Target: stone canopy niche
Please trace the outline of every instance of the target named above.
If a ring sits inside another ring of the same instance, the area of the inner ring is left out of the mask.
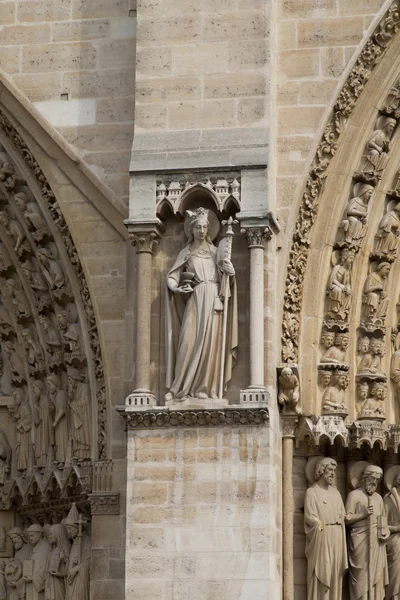
[[[105,384],[99,338],[92,302],[78,254],[56,198],[40,167],[19,134],[4,114],[0,113],[0,590],[4,599],[52,597],[89,600],[91,548],[90,536],[95,528],[97,515],[119,514],[119,495],[112,492],[113,462],[107,458],[107,429]]]

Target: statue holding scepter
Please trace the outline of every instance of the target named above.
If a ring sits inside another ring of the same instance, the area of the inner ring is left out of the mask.
[[[230,379],[236,357],[237,339],[237,306],[235,272],[231,262],[229,245],[223,238],[218,249],[212,242],[219,230],[219,223],[215,213],[202,208],[186,212],[185,231],[189,242],[178,256],[167,277],[167,378],[166,385],[169,390],[165,397],[166,402],[181,402],[193,398],[204,400],[208,398],[216,399],[220,398]],[[221,387],[221,364],[223,366]]]

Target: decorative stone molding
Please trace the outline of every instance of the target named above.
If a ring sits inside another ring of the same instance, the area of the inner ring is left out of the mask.
[[[337,438],[341,439],[344,446],[348,446],[349,440],[349,433],[342,416],[338,415],[326,415],[328,416],[314,417],[305,417],[300,420],[296,433],[296,446],[305,441],[311,441],[313,445],[318,446],[322,439],[329,440],[329,443],[333,446]]]
[[[220,409],[172,410],[162,407],[155,410],[151,410],[136,412],[127,412],[124,406],[117,406],[116,409],[126,420],[128,429],[164,428],[171,427],[197,427],[230,426],[261,426],[265,424],[269,421],[269,413],[267,407],[251,407],[245,408],[241,406],[231,406]]]
[[[303,195],[293,237],[288,266],[285,290],[282,341],[282,361],[298,362],[298,354],[300,330],[300,316],[303,299],[303,288],[310,247],[311,232],[317,215],[319,203],[330,163],[336,152],[339,137],[346,127],[349,118],[373,70],[380,60],[385,49],[396,34],[400,26],[400,0],[396,0],[388,10],[369,41],[365,45],[337,99],[334,108],[319,145],[312,165]]]
[[[97,492],[95,493],[89,494],[88,499],[90,504],[91,510],[91,515],[118,515],[120,512],[120,504],[119,500],[120,496],[119,493],[110,492],[106,492],[102,493]]]

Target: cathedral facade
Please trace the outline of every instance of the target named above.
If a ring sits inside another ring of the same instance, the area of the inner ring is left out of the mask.
[[[0,7],[0,600],[396,600],[400,589],[400,0],[70,0],[5,0]]]

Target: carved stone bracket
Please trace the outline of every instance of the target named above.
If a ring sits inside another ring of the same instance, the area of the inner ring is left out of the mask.
[[[91,509],[91,515],[118,515],[120,512],[120,504],[119,500],[120,496],[119,493],[109,492],[96,492],[89,495],[88,497]]]
[[[232,406],[220,409],[172,410],[162,408],[137,412],[126,412],[125,406],[117,406],[116,409],[126,420],[127,428],[132,429],[162,428],[173,427],[188,427],[237,426],[243,425],[248,426],[261,426],[265,424],[269,421],[269,413],[267,407],[253,408],[244,408],[241,406]]]

